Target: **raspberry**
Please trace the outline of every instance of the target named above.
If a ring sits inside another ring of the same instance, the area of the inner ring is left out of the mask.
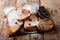
[[[31,25],[30,22],[29,25]]]
[[[32,21],[32,19],[27,19],[30,21]]]
[[[24,13],[23,9],[22,12],[23,13]]]
[[[28,12],[29,13],[30,13],[29,9]]]
[[[17,22],[14,23],[17,24]]]

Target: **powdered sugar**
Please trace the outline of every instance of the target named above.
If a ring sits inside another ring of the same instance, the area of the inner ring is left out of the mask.
[[[13,9],[14,9],[12,6],[10,7],[6,7],[3,11],[7,14]]]
[[[20,27],[21,26],[23,22],[18,22],[17,20],[13,20],[15,21],[12,21],[8,23],[11,28],[18,27]],[[16,21],[17,23],[18,24],[15,23]]]
[[[27,21],[29,20],[25,21],[25,25],[27,25],[31,24],[31,26],[36,26],[39,22],[35,20],[29,21]]]
[[[31,15],[29,14],[31,13],[22,13],[22,9],[18,9],[17,11],[19,16],[18,17],[18,18],[23,19]]]
[[[23,8],[24,9],[30,10],[30,13],[36,13],[38,10],[39,9],[39,5],[35,3],[28,3],[24,5]]]
[[[23,22],[18,22],[17,19],[19,17],[19,13],[17,11],[12,8],[14,7],[8,7],[4,9],[4,13],[6,13],[8,21],[8,25],[12,28],[13,27],[20,27],[21,26]],[[17,24],[14,23],[17,22]]]

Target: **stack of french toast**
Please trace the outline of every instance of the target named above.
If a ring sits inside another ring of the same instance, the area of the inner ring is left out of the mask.
[[[46,9],[45,11],[43,6],[39,6],[38,4],[29,2],[30,3],[26,3],[21,6],[23,7],[15,6],[10,6],[5,8],[2,13],[2,17],[5,19],[6,17],[7,20],[6,25],[6,29],[7,33],[12,34],[16,32],[16,31],[22,27],[21,25],[25,26],[23,28],[26,30],[30,31],[34,31],[38,30],[42,32],[47,32],[52,29],[54,24],[52,20],[50,19],[48,13],[47,15]]]

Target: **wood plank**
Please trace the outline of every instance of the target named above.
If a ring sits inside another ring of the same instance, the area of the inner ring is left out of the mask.
[[[17,0],[16,4],[18,4],[16,5],[22,7],[23,4],[28,2],[26,1],[28,0]]]
[[[54,32],[48,32],[50,33],[45,33],[44,36],[44,40],[57,40],[57,34]]]
[[[1,32],[0,36],[0,40],[9,40],[9,37],[7,36],[9,36],[7,32],[6,33],[6,28],[5,23],[7,23],[3,21],[5,20],[1,20],[0,31]]]
[[[57,34],[58,40],[60,40],[60,26],[59,24],[59,29]]]
[[[57,27],[59,26],[55,25],[55,28],[51,31],[47,33],[44,34],[44,40],[58,40],[58,32]]]
[[[25,35],[17,37],[17,40],[30,40],[30,36],[28,35]]]
[[[42,34],[31,34],[31,40],[43,40]]]
[[[19,6],[20,6],[25,3],[29,2],[33,2],[39,4],[40,6],[39,0],[24,0],[26,1],[22,0],[17,0],[16,4]]]
[[[60,21],[57,21],[57,26],[56,24],[57,28],[57,32],[58,31],[57,35],[58,39],[56,40],[60,40]]]
[[[29,0],[29,2],[33,2],[39,4],[41,4],[39,2],[41,1],[37,0]]]
[[[39,35],[35,34],[31,34],[31,40],[38,40],[37,36]]]
[[[38,40],[43,40],[44,39],[44,35],[42,34],[38,34],[38,38],[37,36]]]

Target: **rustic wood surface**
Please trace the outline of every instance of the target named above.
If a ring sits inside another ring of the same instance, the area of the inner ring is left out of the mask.
[[[60,0],[28,0],[28,2],[30,1],[38,3],[40,6],[40,4],[46,7],[46,8],[49,12],[53,21],[54,21],[56,29],[53,31],[47,33],[41,34],[30,34],[22,36],[15,37],[17,38],[17,40],[60,40]],[[1,19],[1,13],[3,9],[7,6],[14,5],[18,5],[19,6],[24,3],[27,2],[27,0],[23,1],[25,0],[0,0],[0,40],[14,40],[15,39],[16,40],[14,37],[10,38],[9,36],[8,38],[8,35],[5,30],[5,21],[4,21],[2,17]]]

